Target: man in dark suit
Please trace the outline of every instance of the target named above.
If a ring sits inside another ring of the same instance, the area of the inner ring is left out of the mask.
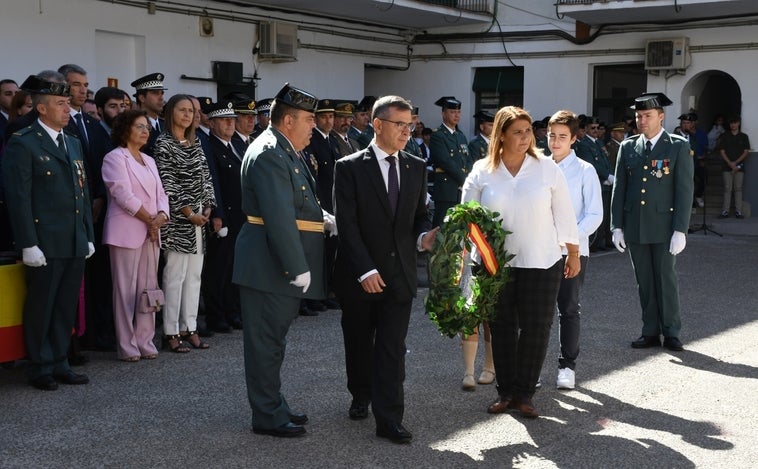
[[[11,103],[14,95],[18,92],[19,88],[14,80],[10,79],[2,79],[0,82],[0,150],[2,147],[3,137],[8,122],[9,114],[11,111]]]
[[[678,284],[675,268],[675,256],[685,248],[693,195],[693,163],[688,142],[682,137],[669,134],[663,129],[664,107],[673,103],[663,93],[649,93],[636,98],[634,106],[637,126],[641,133],[624,140],[620,147],[611,204],[611,223],[614,245],[622,253],[628,244],[637,283],[642,312],[642,335],[630,345],[634,348],[659,347],[661,334],[664,338],[663,346],[673,351],[684,350],[679,337],[681,326]]]
[[[115,350],[115,331],[113,322],[112,291],[109,250],[102,246],[106,201],[106,189],[102,177],[102,167],[104,156],[113,149],[109,136],[97,120],[82,111],[82,107],[86,101],[89,84],[86,71],[80,66],[73,64],[64,64],[57,71],[62,74],[70,88],[70,119],[65,131],[79,138],[84,154],[89,185],[90,197],[92,204],[92,220],[95,236],[96,254],[86,262],[85,272],[86,310],[86,335],[80,344],[99,350]],[[73,341],[73,353],[70,360],[74,365],[88,360],[78,353],[80,341],[75,337]]]
[[[431,249],[438,229],[430,231],[426,208],[426,168],[422,160],[402,151],[410,134],[411,104],[400,96],[385,96],[376,101],[372,112],[375,137],[366,149],[338,161],[335,170],[334,199],[340,243],[335,264],[334,285],[343,310],[342,325],[345,347],[348,388],[353,398],[349,413],[351,419],[367,418],[369,402],[375,417],[377,435],[398,443],[409,443],[413,435],[402,426],[404,407],[403,384],[405,373],[405,343],[412,302],[417,290],[416,252]]]
[[[366,148],[374,137],[374,130],[371,118],[370,120],[371,111],[376,100],[376,96],[365,96],[360,102],[357,108],[359,110],[365,110],[365,114],[358,115],[360,111],[356,114],[354,121],[354,126],[360,129],[360,135],[354,138],[358,143],[361,149]]]
[[[292,321],[297,317],[301,298],[319,299],[325,296],[325,278],[323,269],[324,215],[317,201],[315,183],[297,154],[311,139],[317,99],[308,93],[286,84],[277,95],[271,109],[271,125],[250,146],[242,162],[241,176],[242,208],[247,220],[237,237],[233,275],[233,282],[239,286],[243,321],[243,339],[248,397],[253,413],[253,432],[281,437],[305,435],[303,424],[308,420],[307,416],[293,412],[281,392],[280,371],[286,348],[286,335]]]
[[[164,75],[161,73],[153,73],[137,79],[130,84],[137,91],[134,95],[138,108],[146,112],[151,129],[150,136],[147,144],[143,150],[147,154],[152,156],[155,141],[160,133],[165,130],[165,122],[161,115],[163,111],[164,103],[164,93],[167,89],[163,83]]]
[[[430,141],[430,159],[435,169],[433,197],[434,205],[433,225],[439,227],[442,223],[447,210],[460,202],[462,186],[473,165],[473,160],[468,151],[468,142],[466,137],[458,128],[461,110],[461,102],[454,97],[442,97],[434,103],[442,108],[442,125],[433,132]]]
[[[207,157],[217,197],[217,207],[211,212],[212,234],[208,237],[206,254],[202,274],[202,291],[205,305],[206,327],[212,331],[225,333],[242,328],[238,289],[232,282],[231,276],[234,260],[234,245],[237,235],[245,221],[241,206],[240,169],[243,155],[238,154],[231,143],[231,138],[235,131],[236,114],[231,101],[223,100],[206,108],[208,114],[211,132]]]
[[[85,262],[95,251],[88,183],[81,145],[78,139],[62,132],[69,120],[69,87],[65,84],[49,82],[31,75],[21,87],[33,93],[33,102],[39,116],[37,121],[15,133],[10,139],[2,162],[5,192],[17,248],[21,250],[23,261],[27,266],[27,294],[23,311],[24,335],[29,362],[28,371],[31,385],[41,390],[56,390],[59,384],[87,384],[88,377],[71,371],[67,356]]]

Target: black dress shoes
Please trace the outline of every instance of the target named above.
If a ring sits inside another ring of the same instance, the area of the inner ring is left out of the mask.
[[[676,337],[665,337],[663,344],[666,349],[673,351],[684,351],[683,345],[680,340]]]
[[[296,425],[302,425],[308,422],[308,420],[309,420],[307,415],[302,413],[290,413],[289,416],[290,422]]]
[[[389,424],[377,425],[376,431],[376,435],[382,438],[386,438],[395,443],[401,444],[410,443],[412,439],[412,434],[399,423],[387,423]]]
[[[50,375],[45,375],[32,379],[30,379],[29,384],[34,387],[41,390],[49,391],[53,391],[58,389],[58,384],[54,378]]]
[[[327,310],[327,308],[322,301],[318,300],[305,300],[306,305],[309,310],[317,312],[322,312]]]
[[[349,418],[353,420],[362,420],[368,418],[368,409],[369,403],[366,401],[362,401],[354,399],[351,404],[349,411]]]
[[[225,322],[221,322],[223,323],[218,323],[208,327],[208,329],[218,333],[231,333],[232,331],[232,326]]]
[[[332,298],[328,298],[328,299],[323,301],[323,304],[327,309],[332,310],[340,310],[341,308],[339,303],[336,299]]]
[[[57,382],[62,384],[77,385],[81,385],[89,383],[89,378],[84,374],[78,374],[70,370],[63,374],[54,375],[53,377]]]
[[[631,343],[631,347],[639,349],[644,348],[659,347],[661,346],[660,337],[658,336],[646,336],[642,335],[636,340]]]
[[[253,433],[273,436],[278,437],[296,437],[304,435],[307,431],[304,427],[289,422],[276,428],[262,428],[253,426]]]
[[[319,315],[318,311],[311,310],[307,305],[305,300],[302,300],[300,306],[299,311],[299,315],[302,316],[317,316]]]

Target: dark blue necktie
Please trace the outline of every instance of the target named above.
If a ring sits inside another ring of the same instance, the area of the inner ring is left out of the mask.
[[[388,156],[386,159],[390,165],[388,172],[388,196],[393,216],[395,215],[399,198],[399,187],[397,170],[396,165],[396,156]]]
[[[651,154],[652,150],[652,145],[651,141],[648,140],[645,145],[645,156],[649,156]]]
[[[81,112],[75,114],[75,118],[76,124],[82,145],[85,150],[88,146],[88,137]]]

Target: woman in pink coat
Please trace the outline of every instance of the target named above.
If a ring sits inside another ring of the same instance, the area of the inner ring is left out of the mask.
[[[157,261],[159,253],[159,227],[168,221],[168,201],[153,158],[139,151],[148,142],[150,127],[144,111],[130,110],[117,116],[113,124],[112,139],[117,148],[106,155],[103,162],[102,175],[109,194],[104,228],[103,243],[109,245],[113,283],[113,307],[119,359],[130,362],[157,358],[157,350],[153,341],[155,329],[155,314],[141,312],[139,299],[144,289],[157,289]]]

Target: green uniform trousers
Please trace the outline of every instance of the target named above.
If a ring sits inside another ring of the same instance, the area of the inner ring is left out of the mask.
[[[657,336],[662,334],[666,337],[678,337],[681,327],[678,283],[675,268],[675,257],[669,253],[669,243],[660,243],[646,244],[628,243],[631,258],[637,282],[643,321],[642,336]]]

